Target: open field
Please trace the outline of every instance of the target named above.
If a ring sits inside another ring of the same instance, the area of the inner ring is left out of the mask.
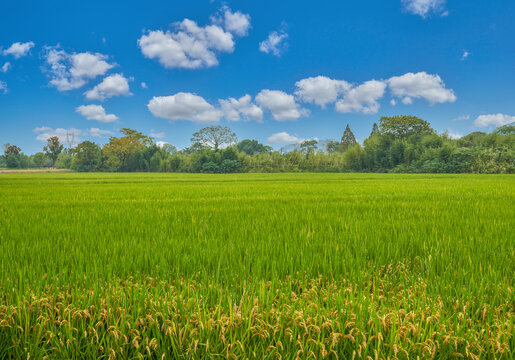
[[[173,174],[70,174],[0,174],[0,358],[60,359],[81,358],[137,359],[142,358],[222,358],[291,359],[298,358],[379,359],[431,358],[510,359],[515,356],[514,322],[515,308],[515,175],[275,174],[209,175]]]

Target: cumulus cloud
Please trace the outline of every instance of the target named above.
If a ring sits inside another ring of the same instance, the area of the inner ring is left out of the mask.
[[[499,113],[497,114],[480,115],[474,120],[474,125],[478,127],[486,127],[492,125],[499,127],[505,125],[515,122],[515,116],[512,116],[504,114]]]
[[[54,86],[60,91],[67,91],[79,88],[86,84],[88,80],[95,78],[104,74],[114,66],[106,61],[108,57],[102,54],[86,52],[82,53],[74,53],[70,54],[55,47],[46,47],[44,55],[47,67],[47,71],[50,77],[50,85]]]
[[[377,113],[380,107],[378,100],[382,98],[385,91],[386,85],[383,81],[371,80],[349,90],[343,98],[337,101],[335,107],[336,111],[343,113],[361,112],[365,114],[373,114]]]
[[[32,130],[36,135],[37,133],[36,140],[46,143],[48,138],[55,136],[59,138],[61,143],[67,143],[68,140],[72,143],[67,145],[75,146],[81,142],[83,138],[88,136],[95,137],[101,137],[114,134],[112,131],[95,128],[91,128],[88,130],[82,130],[74,128],[58,128],[54,129],[46,126],[41,126],[43,127],[38,127]]]
[[[154,116],[171,120],[186,120],[201,123],[213,123],[219,121],[223,114],[221,111],[210,104],[202,97],[191,93],[180,92],[171,96],[153,97],[150,101],[147,106],[150,111]]]
[[[16,59],[26,56],[29,52],[34,46],[34,42],[31,41],[29,42],[22,43],[18,42],[14,43],[8,48],[2,51],[3,55],[11,55]]]
[[[461,57],[462,62],[463,61],[467,59],[470,55],[470,52],[468,51],[464,51]]]
[[[436,14],[445,16],[449,13],[445,10],[446,0],[401,0],[403,5],[404,9],[410,13],[421,16],[423,18],[425,18],[431,14]]]
[[[301,143],[305,140],[294,135],[291,135],[286,132],[280,132],[274,134],[267,138],[267,142],[271,144],[299,144]]]
[[[114,132],[97,128],[90,128],[89,131],[89,135],[93,137],[101,137],[109,135],[114,135]]]
[[[164,138],[165,134],[164,132],[154,132],[156,131],[152,129],[150,133],[150,136],[154,138]]]
[[[3,66],[0,69],[1,72],[6,73],[11,67],[11,66],[10,62],[5,62]]]
[[[145,82],[141,82],[141,87],[144,89],[148,89],[148,87],[146,83]]]
[[[459,121],[468,120],[470,119],[470,115],[461,115],[453,119],[451,120],[453,121]]]
[[[403,104],[410,104],[413,102],[413,98],[421,98],[427,100],[430,104],[450,102],[456,101],[456,97],[452,89],[447,89],[440,76],[436,75],[428,74],[425,72],[420,72],[416,73],[407,73],[401,76],[395,76],[386,81],[393,95],[402,99]]]
[[[73,143],[68,145],[74,146],[81,142],[81,136],[87,134],[83,131],[78,129],[72,128],[67,129],[63,128],[58,128],[54,129],[49,127],[44,126],[37,128],[33,129],[33,132],[37,134],[36,140],[46,143],[48,138],[55,136],[59,138],[61,143],[65,143],[69,138],[71,142]]]
[[[82,105],[78,107],[77,106],[76,111],[82,115],[88,120],[94,120],[105,123],[110,122],[114,122],[118,120],[117,116],[113,114],[107,114],[103,106],[99,105]]]
[[[446,129],[445,132],[449,138],[457,140],[458,139],[464,136],[463,135],[463,134],[456,132],[455,132],[450,129]]]
[[[132,95],[129,88],[129,84],[128,79],[121,74],[115,74],[105,77],[102,82],[94,87],[94,88],[86,92],[85,93],[86,98],[92,100],[98,100],[102,101],[108,98],[118,96],[128,96]]]
[[[336,102],[338,97],[346,92],[351,88],[351,84],[343,80],[336,80],[323,76],[318,76],[316,77],[310,77],[296,82],[295,87],[296,87],[295,94],[300,101],[311,103],[321,106],[324,109],[327,104]]]
[[[282,30],[276,31],[271,32],[265,40],[259,43],[259,50],[262,52],[269,54],[269,53],[279,57],[283,53],[287,47],[287,42],[288,34]]]
[[[252,103],[251,96],[247,94],[237,99],[231,97],[226,100],[222,99],[219,100],[220,106],[223,113],[225,119],[229,121],[251,120],[255,120],[261,123],[263,116],[263,110],[258,106]]]
[[[182,68],[193,69],[214,66],[218,64],[217,56],[221,53],[230,53],[234,51],[234,35],[241,36],[246,35],[250,24],[250,17],[240,12],[233,13],[228,7],[223,7],[223,25],[219,24],[219,20],[215,17],[211,18],[212,24],[201,27],[194,21],[187,19],[175,24],[175,31],[165,31],[159,30],[149,31],[138,40],[138,44],[144,56],[151,59],[157,59],[165,68]]]
[[[8,88],[6,83],[2,81],[0,81],[0,93],[6,94],[8,90]]]
[[[239,11],[232,12],[230,8],[224,5],[221,10],[222,16],[217,18],[216,17],[212,20],[216,23],[223,24],[225,30],[238,36],[244,36],[248,35],[248,31],[250,28],[250,16]]]
[[[270,110],[274,119],[278,121],[295,120],[303,116],[307,116],[309,112],[296,103],[294,96],[278,90],[273,90],[263,89],[256,97],[256,102],[261,106]]]

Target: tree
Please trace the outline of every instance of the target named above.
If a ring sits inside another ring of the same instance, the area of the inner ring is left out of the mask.
[[[92,142],[88,141],[84,141],[71,150],[71,153],[74,155],[71,166],[73,170],[80,171],[91,171],[96,170],[100,167],[101,161],[101,150],[99,146]]]
[[[238,151],[246,153],[248,155],[252,155],[258,153],[271,152],[272,150],[271,146],[266,146],[256,140],[252,140],[246,139],[238,143],[237,146]]]
[[[513,123],[511,123],[497,128],[496,133],[503,135],[511,135],[515,134],[515,124]]]
[[[413,135],[430,134],[435,132],[430,126],[428,122],[424,120],[414,116],[400,115],[402,116],[385,117],[381,117],[380,122],[380,130],[381,134],[389,134],[396,138],[405,138]]]
[[[379,129],[377,123],[374,122],[370,136],[375,136],[373,135],[379,134]]]
[[[18,168],[22,167],[21,164],[21,159],[20,155],[21,149],[17,146],[8,143],[4,145],[4,154],[6,166],[9,168]]]
[[[104,145],[103,152],[107,159],[106,161],[112,170],[127,170],[126,168],[129,158],[140,150],[152,144],[153,143],[151,138],[135,130],[128,128],[123,128],[119,131],[125,136],[117,138],[118,137],[111,137],[109,143]]]
[[[56,135],[47,139],[47,144],[43,149],[46,153],[47,157],[50,158],[53,168],[55,165],[55,163],[59,155],[62,151],[64,147],[61,143],[60,145],[59,139]]]
[[[33,155],[33,161],[36,167],[43,167],[45,163],[46,157],[46,156],[43,152],[39,152]]]
[[[229,128],[224,126],[210,126],[204,128],[193,134],[191,141],[194,144],[198,144],[212,148],[215,150],[218,150],[220,146],[233,144],[237,142],[237,137],[235,133]]]
[[[340,143],[337,141],[333,139],[329,139],[326,145],[326,149],[328,153],[332,153],[337,152],[340,150]]]
[[[342,151],[346,151],[348,148],[357,144],[355,137],[348,124],[347,125],[341,139],[341,147]]]
[[[307,141],[303,141],[300,146],[301,152],[309,156],[310,154],[314,153],[317,148],[318,141],[316,140],[305,140]]]
[[[15,156],[20,154],[21,150],[18,146],[7,143],[7,144],[4,145],[4,154],[6,157],[9,156]]]

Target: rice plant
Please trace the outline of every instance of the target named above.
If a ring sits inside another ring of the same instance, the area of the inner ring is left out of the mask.
[[[503,175],[286,174],[196,175],[192,174],[0,174],[0,358],[47,359],[204,359],[213,358],[242,359],[438,359],[457,358],[480,359],[509,359],[514,358],[515,176]]]

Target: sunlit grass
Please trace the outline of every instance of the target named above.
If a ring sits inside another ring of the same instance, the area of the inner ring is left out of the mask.
[[[223,175],[162,174],[0,174],[0,358],[163,358],[334,358],[446,358],[455,357],[512,359],[514,351],[515,176],[504,175],[265,174]]]

